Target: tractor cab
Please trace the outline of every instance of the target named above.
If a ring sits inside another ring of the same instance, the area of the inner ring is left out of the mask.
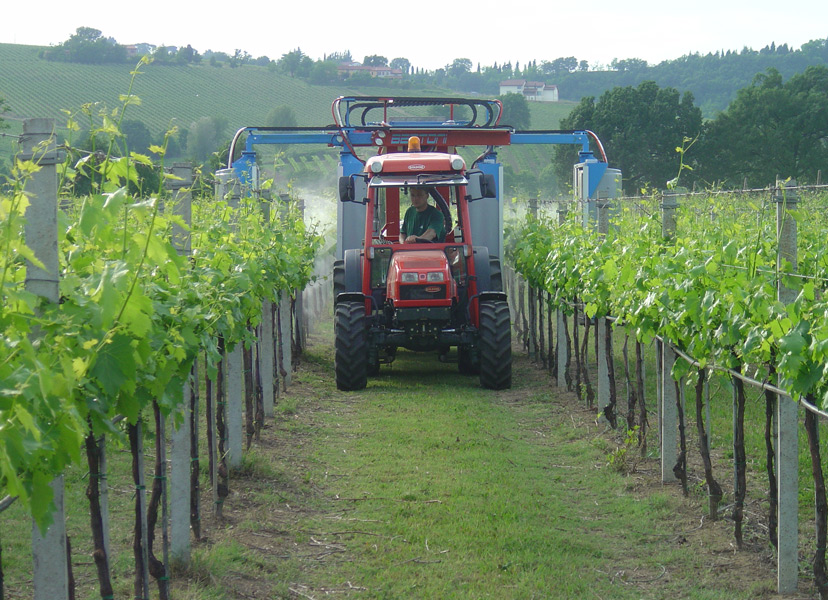
[[[508,305],[501,288],[499,260],[482,247],[474,247],[470,222],[469,203],[495,199],[493,177],[476,170],[467,171],[464,159],[456,153],[435,151],[421,152],[419,136],[410,136],[405,151],[377,155],[367,160],[361,173],[340,179],[340,197],[345,201],[359,201],[360,189],[365,209],[364,248],[347,250],[340,264],[335,263],[334,288],[337,311],[337,335],[352,342],[354,335],[349,329],[356,313],[364,313],[367,348],[364,370],[345,348],[337,356],[349,367],[338,380],[340,387],[349,388],[353,372],[359,374],[360,380],[353,387],[364,386],[362,373],[369,375],[378,371],[380,364],[393,361],[398,347],[416,351],[436,351],[444,358],[451,347],[457,347],[458,363],[461,372],[480,373],[486,387],[506,387],[510,381],[510,363],[506,374],[499,368],[496,382],[480,370],[480,347],[481,325],[481,304],[496,302],[505,308],[506,321],[501,324],[501,345],[509,343]],[[416,219],[418,211],[428,215],[430,235],[405,237],[405,219]],[[411,197],[427,193],[427,206],[414,204]],[[501,357],[509,348],[499,348]],[[494,286],[492,275],[494,270],[497,275]]]

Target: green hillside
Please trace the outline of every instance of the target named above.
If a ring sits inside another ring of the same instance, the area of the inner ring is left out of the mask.
[[[238,68],[202,66],[166,66],[151,64],[141,68],[134,90],[143,103],[129,109],[129,117],[144,122],[154,134],[162,133],[173,121],[186,125],[204,116],[221,116],[227,118],[232,129],[262,123],[270,109],[282,103],[294,107],[300,126],[331,123],[330,101],[339,94],[353,92],[320,86],[312,86],[287,76],[271,72],[267,68],[247,65]],[[40,47],[0,44],[0,95],[5,97],[11,110],[6,118],[53,117],[60,122],[65,119],[60,109],[76,110],[86,103],[101,102],[111,108],[119,105],[118,96],[128,90],[131,68],[124,65],[89,65],[45,61],[37,58]]]
[[[330,106],[333,99],[341,95],[435,95],[458,96],[457,92],[436,89],[362,88],[311,85],[302,80],[274,72],[264,66],[244,65],[236,68],[201,65],[173,66],[152,64],[141,67],[133,91],[141,100],[140,106],[129,106],[127,118],[143,121],[156,137],[175,124],[185,127],[203,117],[225,117],[231,131],[250,125],[261,125],[272,108],[279,105],[288,105],[295,111],[299,126],[320,126],[332,123]],[[125,65],[92,65],[46,61],[37,57],[43,47],[7,44],[0,44],[0,97],[5,98],[10,111],[3,116],[11,126],[10,133],[19,134],[22,119],[36,117],[55,118],[59,129],[66,123],[65,110],[76,112],[85,104],[98,103],[110,109],[120,106],[119,95],[128,92],[132,67]],[[556,129],[560,120],[575,106],[573,102],[546,103],[530,103],[532,129]],[[521,148],[504,151],[503,159],[517,169],[537,169],[538,151]],[[14,152],[13,138],[0,138],[0,154],[7,156]]]

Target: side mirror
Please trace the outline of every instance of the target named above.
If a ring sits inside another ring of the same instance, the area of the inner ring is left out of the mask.
[[[483,175],[483,182],[482,189],[484,198],[497,198],[497,189],[494,175],[489,173]]]
[[[494,175],[475,170],[467,172],[468,183],[466,189],[467,194],[466,198],[469,202],[486,198],[497,198],[497,192]]]
[[[340,202],[352,202],[354,199],[354,186],[350,176],[343,176],[339,178],[339,198]]]
[[[339,198],[340,202],[353,202],[363,204],[367,203],[367,178],[361,175],[353,175],[349,176],[343,176],[339,178]]]

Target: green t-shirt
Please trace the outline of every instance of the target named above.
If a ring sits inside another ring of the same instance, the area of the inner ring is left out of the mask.
[[[419,213],[414,206],[409,207],[405,213],[401,232],[406,237],[411,235],[420,236],[428,229],[433,229],[436,234],[436,240],[443,239],[445,232],[445,226],[444,217],[441,211],[432,205],[427,205],[426,209]]]

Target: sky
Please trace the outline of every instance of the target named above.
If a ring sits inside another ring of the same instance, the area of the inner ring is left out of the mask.
[[[42,0],[33,5],[17,0],[8,0],[1,11],[0,43],[55,45],[64,41],[79,27],[91,27],[122,44],[145,43],[175,46],[192,45],[198,52],[243,50],[255,57],[265,55],[274,60],[297,47],[315,60],[327,54],[349,50],[357,62],[370,55],[407,58],[413,66],[431,70],[450,64],[455,58],[467,58],[483,67],[508,62],[521,64],[571,56],[594,65],[607,65],[614,59],[641,58],[652,64],[697,52],[704,54],[721,50],[759,49],[773,42],[796,49],[810,40],[828,38],[828,3],[824,0],[753,0],[749,3],[720,0],[665,1],[647,0],[568,2],[565,7],[538,0],[451,2],[441,0],[350,2],[326,0],[251,0],[215,5],[169,0],[142,0],[135,2],[68,4],[64,1]]]

